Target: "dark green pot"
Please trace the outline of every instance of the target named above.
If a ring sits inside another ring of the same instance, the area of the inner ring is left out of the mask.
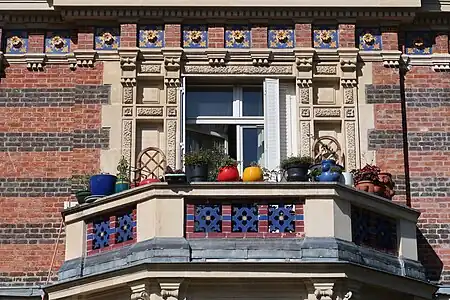
[[[77,191],[75,194],[75,196],[79,204],[84,204],[87,197],[91,196],[91,192],[86,190],[81,190],[83,191]]]
[[[125,180],[121,180],[119,178],[116,182],[115,187],[115,193],[119,193],[126,190],[130,189],[130,185],[129,181]]]

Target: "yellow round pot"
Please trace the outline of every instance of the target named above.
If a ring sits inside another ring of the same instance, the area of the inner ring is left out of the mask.
[[[245,168],[245,169],[243,173],[242,179],[244,182],[248,182],[263,181],[263,172],[261,168],[256,166],[252,166]]]

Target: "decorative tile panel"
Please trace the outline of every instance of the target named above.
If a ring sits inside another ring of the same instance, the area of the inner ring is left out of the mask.
[[[184,26],[183,29],[183,47],[186,48],[207,48],[208,42],[208,31],[206,26],[193,25],[191,26]]]
[[[406,45],[405,49],[407,54],[412,55],[428,55],[432,54],[433,37],[431,32],[406,32]]]
[[[109,28],[103,27],[101,28],[96,28],[95,35],[95,50],[117,50],[120,46],[120,32],[119,28]]]
[[[186,238],[276,238],[285,237],[289,238],[302,237],[304,234],[304,217],[303,210],[304,202],[296,200],[271,201],[265,200],[250,202],[243,199],[229,202],[217,202],[211,203],[202,199],[198,201],[192,200],[186,206]]]
[[[226,29],[225,34],[225,47],[228,48],[250,48],[251,42],[251,31],[249,27],[247,26],[231,26]]]
[[[352,239],[355,244],[372,248],[389,253],[396,254],[398,250],[397,245],[397,229],[396,220],[353,205],[351,210],[352,230]]]
[[[28,50],[28,33],[25,31],[11,31],[6,33],[6,43],[5,54],[23,54],[27,52]]]
[[[134,243],[136,240],[136,209],[132,209],[130,208],[99,217],[87,224],[87,254],[90,255],[122,247]]]
[[[47,32],[45,38],[45,52],[49,54],[62,54],[69,53],[70,51],[70,46],[71,42],[70,33],[66,31],[56,31],[52,32]]]
[[[358,41],[359,45],[359,49],[365,51],[375,51],[382,50],[382,37],[381,32],[379,28],[358,28],[357,31]]]
[[[164,27],[161,25],[148,25],[146,26],[141,26],[139,30],[139,47],[142,48],[160,48],[164,47]]]
[[[337,48],[339,44],[339,40],[338,31],[335,27],[325,26],[315,26],[314,29],[313,34],[313,38],[314,48],[325,49],[333,49]]]
[[[271,48],[293,48],[294,46],[295,38],[294,29],[289,27],[275,26],[273,26],[269,28],[268,33],[268,47]]]

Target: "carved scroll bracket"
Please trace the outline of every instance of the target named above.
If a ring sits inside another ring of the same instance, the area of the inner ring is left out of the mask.
[[[390,68],[399,68],[400,66],[401,51],[394,50],[390,51],[386,50],[387,51],[382,51],[381,54],[383,61],[384,66]]]
[[[164,300],[175,300],[179,299],[179,291],[182,281],[177,281],[179,282],[159,282],[159,283],[161,290],[161,295]]]
[[[333,289],[334,287],[334,283],[313,283],[314,289],[314,294],[317,300],[333,300],[334,293]]]
[[[255,66],[269,66],[270,64],[271,56],[271,52],[267,50],[252,50],[250,53],[252,61],[252,64]]]
[[[212,66],[223,66],[226,64],[227,60],[227,51],[226,51],[219,49],[216,51],[214,51],[208,50],[207,55],[208,63]]]
[[[133,300],[150,300],[150,288],[149,283],[142,283],[138,284],[132,285],[130,287],[131,291],[131,295],[130,299]]]
[[[94,67],[96,52],[95,50],[74,50],[74,53],[76,61],[78,67]]]
[[[295,61],[298,72],[298,77],[307,78],[312,78],[313,66],[314,49],[295,49],[294,52],[295,57]]]
[[[29,53],[27,54],[26,54],[25,58],[27,66],[27,69],[31,71],[41,71],[44,69],[45,61],[45,54],[37,53]]]

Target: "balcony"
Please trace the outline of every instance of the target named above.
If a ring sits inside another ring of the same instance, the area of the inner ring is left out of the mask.
[[[423,268],[417,260],[416,224],[419,212],[374,195],[359,191],[340,184],[311,182],[299,183],[234,183],[198,183],[187,185],[172,185],[165,183],[157,183],[136,188],[86,204],[68,209],[63,212],[66,225],[66,260],[59,272],[59,283],[46,289],[52,299],[60,299],[71,293],[88,293],[96,291],[94,286],[74,289],[73,282],[119,272],[138,272],[133,268],[147,268],[149,264],[154,266],[173,265],[172,269],[194,278],[194,270],[199,271],[203,266],[256,263],[260,265],[272,264],[273,268],[287,268],[285,263],[301,264],[305,270],[326,264],[330,271],[345,265],[369,272],[375,272],[404,280],[401,285],[390,287],[410,294],[412,287],[415,292],[430,295],[435,291],[435,287],[426,282]],[[279,270],[272,275],[279,276]]]

